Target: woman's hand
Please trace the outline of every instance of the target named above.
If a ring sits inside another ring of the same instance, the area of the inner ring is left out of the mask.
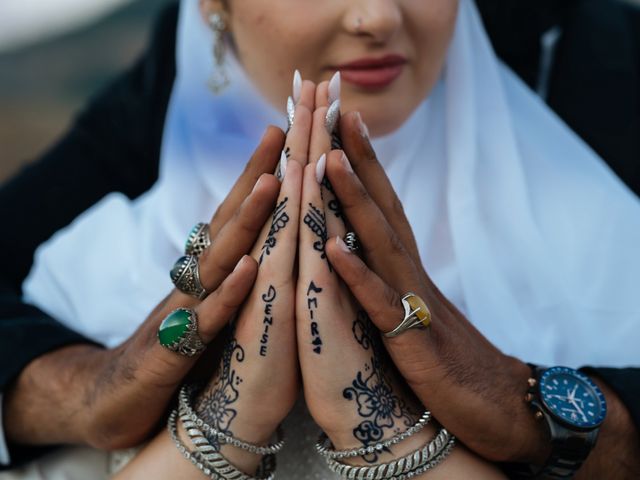
[[[342,205],[345,216],[352,225],[363,247],[363,259],[349,252],[341,241],[333,237],[327,244],[327,253],[331,263],[380,331],[389,332],[399,324],[405,314],[400,300],[403,293],[414,292],[425,300],[431,311],[433,320],[429,329],[408,331],[395,338],[385,338],[384,343],[394,363],[408,384],[418,397],[448,429],[470,448],[485,458],[497,461],[515,460],[524,461],[540,460],[545,454],[536,449],[543,434],[523,400],[530,370],[524,363],[503,354],[479,333],[455,307],[439,292],[422,267],[415,241],[401,204],[366,138],[366,132],[357,113],[343,117],[342,130],[345,150],[352,162],[340,151],[331,152],[327,162],[326,173]]]
[[[284,150],[288,157],[285,168],[281,167],[284,176],[276,206],[271,218],[265,225],[251,255],[259,264],[257,279],[235,322],[233,337],[227,345],[221,363],[215,376],[197,398],[195,409],[204,421],[218,430],[254,444],[264,445],[269,441],[277,427],[291,410],[298,394],[299,380],[294,316],[295,284],[295,270],[303,166],[307,163],[307,156],[312,112],[314,104],[315,84],[304,81],[293,124],[288,134]],[[260,458],[232,446],[224,445],[221,452],[233,464],[248,473],[254,472]]]

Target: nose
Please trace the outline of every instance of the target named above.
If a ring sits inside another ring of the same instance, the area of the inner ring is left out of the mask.
[[[353,2],[345,17],[346,29],[351,33],[356,35],[369,37],[377,43],[385,43],[396,33],[403,23],[403,19],[402,12],[397,0],[358,0]]]

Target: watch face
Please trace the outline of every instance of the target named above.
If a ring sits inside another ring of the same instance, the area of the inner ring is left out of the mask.
[[[539,388],[542,401],[549,411],[559,420],[571,426],[583,429],[590,429],[599,426],[604,420],[606,413],[606,402],[601,390],[587,376],[576,370],[564,367],[554,367],[544,371],[540,378]]]

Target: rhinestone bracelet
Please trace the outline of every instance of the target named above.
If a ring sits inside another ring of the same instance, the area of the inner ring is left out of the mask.
[[[238,470],[229,463],[221,454],[217,453],[214,455],[204,455],[199,451],[191,452],[183,442],[179,438],[177,432],[177,423],[178,411],[174,409],[171,413],[167,422],[167,427],[171,438],[181,454],[212,480],[274,480],[275,462],[272,462],[270,458],[266,457],[263,459],[259,472],[260,477],[251,477]]]
[[[191,395],[190,388],[185,385],[181,389],[179,395],[179,401],[180,407],[191,422],[193,422],[197,428],[202,429],[205,433],[216,437],[222,443],[231,445],[257,455],[272,455],[281,451],[285,444],[281,429],[278,427],[278,441],[274,444],[263,446],[257,446],[239,439],[220,431],[204,422],[195,412],[191,404]]]
[[[326,460],[330,470],[344,478],[361,480],[374,479],[390,479],[397,480],[401,478],[411,478],[419,473],[413,473],[418,471],[422,473],[441,462],[454,446],[455,438],[443,427],[424,447],[400,458],[390,462],[369,466],[354,466],[346,464],[327,458]]]
[[[322,433],[316,445],[316,449],[318,453],[326,458],[333,459],[354,458],[352,457],[365,456],[375,452],[379,452],[396,444],[414,435],[423,429],[429,422],[431,418],[431,411],[425,411],[417,422],[407,430],[377,444],[346,450],[335,450],[330,440],[326,434]]]

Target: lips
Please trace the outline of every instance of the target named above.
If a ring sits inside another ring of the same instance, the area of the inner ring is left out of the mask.
[[[401,74],[407,62],[405,57],[398,55],[388,55],[380,58],[364,58],[351,62],[336,66],[335,69],[339,70],[343,81],[365,89],[379,89],[387,87],[393,83]]]

